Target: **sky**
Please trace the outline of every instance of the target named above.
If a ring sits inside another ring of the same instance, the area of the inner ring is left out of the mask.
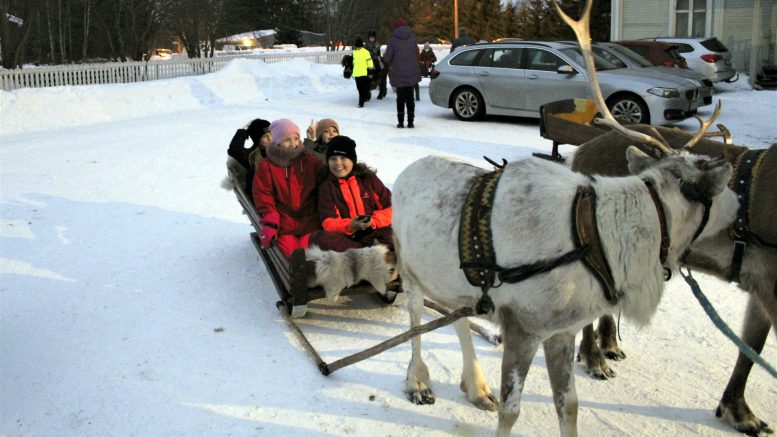
[[[291,118],[304,130],[311,119],[335,118],[345,134],[356,140],[359,159],[378,169],[378,174],[390,189],[399,173],[412,162],[429,154],[456,157],[488,168],[481,156],[514,161],[551,148],[551,142],[540,137],[537,119],[499,117],[473,123],[458,122],[450,110],[430,105],[426,78],[416,110],[416,129],[396,129],[395,94],[358,108],[354,82],[342,78],[340,67],[297,61],[270,64],[239,58],[212,75],[141,83],[0,91],[0,419],[0,434],[10,436],[252,435],[319,436],[477,436],[494,434],[497,415],[475,409],[458,389],[462,358],[452,326],[423,336],[424,354],[438,402],[416,407],[402,393],[410,351],[409,342],[325,377],[318,372],[276,309],[277,293],[248,236],[252,229],[233,194],[218,185],[225,174],[226,149],[236,129],[254,118]],[[582,435],[739,435],[713,415],[736,358],[736,348],[715,329],[682,281],[673,278],[650,325],[641,330],[624,318],[620,324],[621,345],[629,358],[611,365],[618,376],[608,381],[593,381],[578,364],[574,365],[580,407],[577,425]],[[370,294],[341,299],[337,305],[313,301],[305,318],[296,321],[327,362],[377,344],[409,328],[405,295],[389,306]],[[716,85],[715,99],[724,102],[719,122],[731,129],[735,143],[763,149],[776,141],[777,91],[751,91],[744,76],[737,83]],[[532,436],[559,432],[541,349],[535,358],[523,394],[521,414],[512,435]],[[697,273],[702,288],[724,318],[738,333],[747,296],[734,286]],[[777,426],[777,384],[764,370],[754,367],[745,393],[752,409],[766,422]],[[492,392],[498,393],[501,350],[476,336],[475,347]],[[772,331],[762,357],[777,364],[777,344]],[[696,129],[690,119],[678,125],[684,129]],[[575,147],[561,146],[561,154],[572,155]],[[424,321],[438,317],[429,310]],[[712,105],[699,111],[708,117]]]

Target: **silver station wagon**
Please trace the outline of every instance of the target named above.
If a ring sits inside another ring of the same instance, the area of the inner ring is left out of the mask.
[[[573,98],[591,98],[587,85],[588,79],[579,47],[567,43],[553,42],[506,41],[468,46],[456,50],[437,64],[429,86],[430,99],[435,105],[452,109],[457,118],[467,121],[482,119],[486,114],[531,117],[539,118],[540,107],[549,102]],[[606,102],[613,115],[624,122],[661,124],[690,117],[699,106],[698,88],[685,78],[660,77],[615,65],[594,54],[598,79]]]

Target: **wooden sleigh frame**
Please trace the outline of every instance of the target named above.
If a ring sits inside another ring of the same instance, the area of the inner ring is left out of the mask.
[[[245,191],[239,182],[240,178],[228,165],[229,179],[233,180],[233,191],[254,229],[250,234],[250,238],[273,281],[280,300],[277,304],[278,308],[285,310],[286,314],[295,318],[304,316],[307,311],[307,303],[313,300],[324,298],[326,294],[321,286],[308,287],[308,276],[307,271],[292,271],[291,265],[278,246],[274,244],[268,249],[262,249],[259,234],[262,228],[259,215],[250,196]],[[368,282],[364,281],[342,291],[341,296],[371,293],[377,294],[385,303],[392,303],[401,289],[400,281],[395,281],[389,284],[385,295],[379,294]]]
[[[261,247],[259,236],[261,230],[260,217],[252,201],[239,182],[240,178],[228,165],[228,177],[233,183],[233,191],[254,228],[254,232],[250,232],[250,238],[273,281],[280,299],[276,306],[309,356],[322,374],[326,376],[337,370],[373,356],[402,343],[413,337],[449,324],[462,317],[473,315],[471,309],[463,308],[453,311],[429,300],[424,301],[425,306],[439,313],[442,317],[412,329],[372,347],[329,363],[325,362],[293,319],[304,316],[307,311],[307,303],[313,300],[324,298],[326,292],[320,287],[307,287],[307,272],[296,272],[291,270],[291,264],[275,244],[266,250]],[[351,295],[375,293],[386,303],[393,303],[401,289],[401,282],[397,280],[389,284],[385,295],[380,294],[366,281],[341,291],[340,295]],[[469,322],[471,330],[496,346],[501,343],[501,336],[475,323]]]
[[[599,126],[594,123],[594,119],[599,116],[594,101],[589,99],[573,98],[548,103],[540,107],[540,122],[539,126],[541,136],[553,142],[550,154],[534,153],[534,156],[563,163],[566,159],[558,152],[558,145],[567,144],[578,146],[609,131],[608,127]],[[722,137],[722,141],[727,144],[732,144],[731,132],[722,124],[717,124],[718,132],[704,132],[704,138],[717,137]]]

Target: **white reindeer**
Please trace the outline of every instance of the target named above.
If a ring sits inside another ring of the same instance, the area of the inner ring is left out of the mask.
[[[664,287],[664,267],[674,268],[702,222],[704,207],[699,201],[686,199],[684,193],[712,200],[709,220],[699,238],[712,236],[732,223],[738,205],[735,196],[726,186],[732,171],[730,164],[709,168],[708,158],[683,152],[657,161],[631,146],[627,152],[630,172],[635,176],[591,179],[560,165],[535,158],[507,163],[495,193],[491,222],[497,265],[504,267],[517,267],[555,258],[573,249],[572,204],[578,186],[592,185],[597,195],[596,217],[600,238],[616,287],[622,293],[617,307],[609,303],[596,279],[579,260],[514,284],[503,284],[489,292],[496,310],[486,316],[502,327],[504,346],[500,402],[491,394],[478,363],[465,318],[454,323],[464,355],[461,387],[469,400],[482,409],[499,410],[498,435],[508,435],[519,414],[521,395],[525,377],[540,343],[543,347],[562,435],[576,435],[577,400],[573,372],[574,334],[600,315],[619,311],[639,324],[648,323],[658,304]],[[426,157],[414,163],[399,175],[393,188],[394,226],[399,272],[408,295],[412,327],[420,324],[424,295],[448,307],[475,306],[482,294],[480,288],[470,285],[459,267],[458,233],[462,206],[474,178],[487,170],[444,157]],[[421,358],[421,336],[413,338],[405,393],[416,404],[434,403],[427,367]],[[661,244],[660,220],[645,181],[652,182],[664,207],[670,241],[666,265],[658,261]]]

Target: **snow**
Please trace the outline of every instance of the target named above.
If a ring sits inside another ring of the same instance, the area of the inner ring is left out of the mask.
[[[389,188],[405,166],[429,153],[456,156],[487,167],[481,156],[514,160],[550,150],[551,142],[540,137],[537,119],[495,118],[467,124],[429,102],[426,79],[416,111],[416,129],[396,129],[394,94],[358,109],[354,82],[342,78],[340,67],[295,61],[271,64],[238,58],[216,74],[147,83],[17,90],[0,94],[0,435],[289,435],[492,435],[498,415],[471,407],[458,387],[461,364],[458,342],[451,326],[423,336],[423,346],[438,401],[432,406],[414,406],[402,394],[404,376],[410,355],[409,342],[326,377],[318,372],[275,308],[277,293],[248,236],[251,228],[233,194],[218,187],[225,173],[226,148],[235,130],[254,118],[292,118],[304,129],[311,119],[336,118],[343,133],[357,140],[360,160],[376,167]],[[738,435],[713,414],[736,358],[736,348],[713,326],[682,281],[673,278],[650,326],[639,330],[626,319],[619,324],[627,361],[610,363],[619,376],[606,382],[593,380],[575,363],[582,435]],[[297,322],[329,363],[384,340],[409,328],[404,295],[388,307],[373,296],[356,296],[331,307],[321,300],[310,304],[308,316]],[[716,85],[716,98],[724,101],[720,121],[732,131],[736,143],[762,149],[777,141],[777,91],[750,91],[745,77],[735,84]],[[513,435],[547,435],[559,432],[542,351],[538,352],[524,390],[522,414],[513,430]],[[747,296],[731,285],[697,273],[703,289],[726,321],[738,332]],[[757,365],[751,373],[746,394],[751,407],[764,421],[777,426],[777,383]],[[475,345],[493,393],[499,393],[500,350],[476,336]],[[777,361],[774,334],[768,339],[762,356],[774,365]],[[688,120],[680,126],[693,130],[695,122]],[[562,154],[575,149],[562,145]]]

